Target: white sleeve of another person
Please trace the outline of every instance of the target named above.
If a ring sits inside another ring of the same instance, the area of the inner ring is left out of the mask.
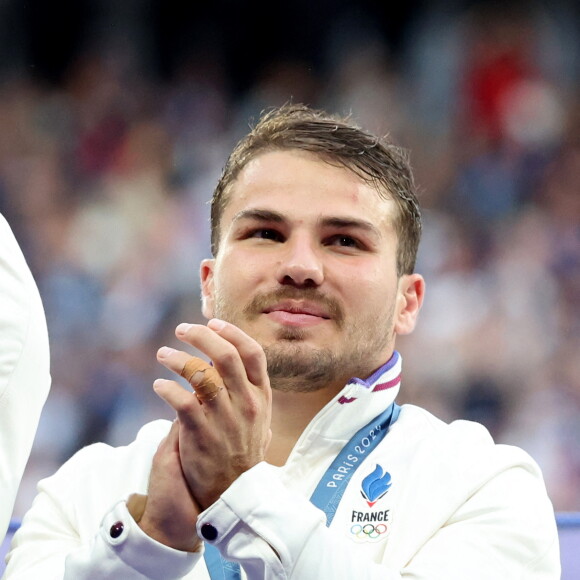
[[[0,540],[4,537],[10,520],[18,487],[29,456],[43,406],[46,400],[50,386],[49,353],[48,336],[44,310],[36,284],[20,248],[7,221],[0,214],[0,520]]]

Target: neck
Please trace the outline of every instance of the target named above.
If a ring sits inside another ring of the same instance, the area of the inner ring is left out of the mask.
[[[266,459],[269,463],[279,466],[284,465],[292,449],[302,433],[313,418],[337,393],[336,386],[322,388],[313,392],[291,392],[273,391],[272,412],[272,438],[268,450]]]

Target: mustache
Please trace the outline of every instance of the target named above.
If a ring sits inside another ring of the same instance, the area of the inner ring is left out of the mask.
[[[321,293],[315,288],[308,288],[300,289],[290,286],[286,286],[272,291],[256,295],[243,309],[244,314],[251,318],[258,316],[265,310],[284,300],[308,301],[322,307],[339,327],[343,325],[344,319],[344,312],[337,300]]]

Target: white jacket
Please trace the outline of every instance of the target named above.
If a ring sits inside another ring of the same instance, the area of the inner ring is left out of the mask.
[[[4,217],[0,214],[0,542],[6,532],[20,481],[31,450],[41,411],[47,397],[50,385],[48,337],[44,312],[39,293],[30,271],[10,227]]]
[[[539,469],[530,457],[518,448],[494,444],[488,432],[478,424],[462,421],[445,424],[420,408],[406,404],[384,440],[365,457],[365,443],[360,445],[361,465],[352,478],[328,529],[325,514],[309,502],[310,495],[339,451],[357,430],[368,423],[392,402],[398,390],[400,356],[375,381],[352,381],[313,420],[298,441],[284,468],[259,463],[236,480],[217,502],[199,516],[198,530],[208,522],[218,531],[214,543],[226,558],[240,562],[248,579],[338,580],[342,579],[555,580],[560,577],[558,538],[554,515]],[[130,517],[124,501],[132,492],[145,493],[152,456],[171,424],[160,420],[146,425],[131,445],[114,449],[98,443],[80,451],[54,475],[39,484],[39,493],[14,540],[5,580],[140,580],[209,579],[203,555],[183,553],[164,546],[147,537]],[[363,480],[374,471],[390,473],[391,488],[371,506],[373,497],[362,497]],[[354,463],[349,457],[332,475],[338,482]],[[114,523],[123,522],[122,534],[114,539],[109,532]],[[381,391],[376,385],[394,385]]]

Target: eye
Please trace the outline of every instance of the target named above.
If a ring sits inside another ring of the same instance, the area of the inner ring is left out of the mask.
[[[363,245],[355,238],[348,235],[336,235],[331,237],[328,241],[328,245],[334,246],[338,246],[348,248],[362,249]]]
[[[260,228],[250,231],[248,237],[251,238],[257,238],[274,241],[281,242],[283,241],[283,237],[281,233],[274,229],[266,228]]]

